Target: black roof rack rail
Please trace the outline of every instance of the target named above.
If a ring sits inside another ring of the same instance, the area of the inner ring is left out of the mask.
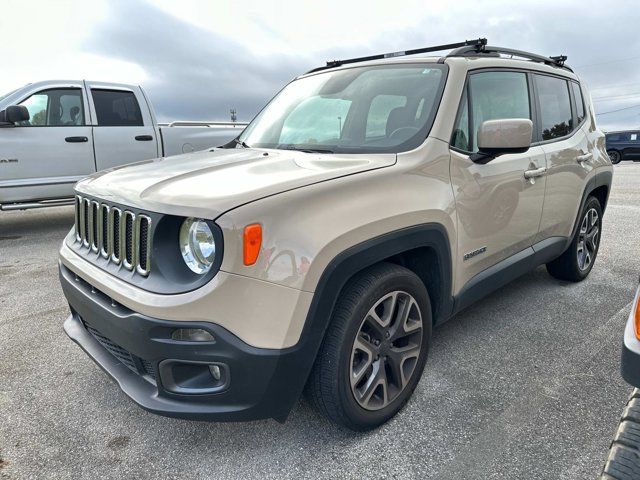
[[[318,67],[305,73],[311,73],[348,64],[403,56],[454,49],[460,49],[465,48],[473,51],[480,52],[487,43],[487,38],[479,38],[474,40],[467,40],[460,42],[434,46],[402,51],[386,53],[341,60],[328,61],[325,66]]]
[[[489,46],[485,44],[480,49],[464,46],[457,48],[448,54],[447,57],[458,57],[475,56],[490,55],[497,56],[501,54],[510,55],[523,58],[532,61],[566,69],[567,70],[573,72],[573,70],[565,64],[568,57],[564,55],[548,57],[519,50],[493,46]]]

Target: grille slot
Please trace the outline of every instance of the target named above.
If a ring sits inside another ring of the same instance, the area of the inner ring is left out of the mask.
[[[89,221],[89,217],[90,203],[88,199],[84,199],[82,202],[82,209],[83,225],[82,234],[83,234],[82,238],[84,246],[89,246],[89,234],[90,230]]]
[[[108,205],[102,204],[100,208],[101,214],[100,213],[101,221],[101,232],[100,251],[102,256],[108,259],[109,255],[109,215],[110,209]]]
[[[76,240],[82,248],[100,255],[108,261],[134,271],[143,276],[148,276],[151,266],[152,222],[149,216],[142,214],[136,214],[128,210],[124,211],[117,207],[98,201],[88,199],[78,195],[75,200],[75,222]]]
[[[122,214],[121,210],[117,208],[112,208],[112,222],[111,235],[110,235],[112,243],[112,260],[117,264],[119,264],[121,260],[121,220]]]
[[[90,219],[91,233],[91,237],[90,241],[91,247],[94,252],[98,252],[99,238],[98,239],[99,231],[99,206],[98,202],[94,201],[91,204]]]
[[[134,229],[135,215],[129,211],[126,211],[124,215],[124,266],[128,269],[132,269],[134,265]]]

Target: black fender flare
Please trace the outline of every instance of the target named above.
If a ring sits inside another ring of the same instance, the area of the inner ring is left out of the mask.
[[[429,223],[409,227],[387,233],[355,245],[337,255],[325,268],[320,278],[311,303],[298,344],[287,350],[297,352],[296,370],[295,375],[288,375],[289,400],[296,401],[303,391],[330,322],[333,310],[341,292],[348,280],[360,271],[388,258],[416,248],[427,247],[433,248],[438,256],[441,277],[443,285],[440,301],[442,306],[439,310],[439,319],[447,319],[453,309],[452,286],[452,260],[448,235],[444,227],[436,223]],[[294,407],[292,402],[289,408]]]

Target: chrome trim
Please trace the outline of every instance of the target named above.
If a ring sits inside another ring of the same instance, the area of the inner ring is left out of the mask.
[[[78,195],[76,195],[74,200],[75,204],[75,235],[76,241],[81,241],[81,236],[80,217],[81,219],[80,212],[80,205],[82,201],[82,198]]]
[[[110,260],[118,265],[121,263],[122,253],[122,221],[122,210],[116,207],[112,207],[110,212],[109,231],[109,250],[111,253]],[[115,217],[117,214],[119,221],[119,228],[117,232],[115,230]],[[117,241],[119,256],[116,256],[115,247]]]
[[[147,277],[150,271],[151,247],[151,228],[152,222],[151,218],[142,214],[137,217],[135,225],[135,237],[137,240],[135,244],[136,272],[141,275]],[[143,220],[145,220],[147,225],[147,239],[146,252],[140,252],[142,235],[141,234],[141,225]],[[140,259],[143,258],[142,254],[146,260],[146,269],[140,265]]]

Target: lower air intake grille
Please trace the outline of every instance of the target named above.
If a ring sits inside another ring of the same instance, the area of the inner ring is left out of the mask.
[[[132,354],[103,335],[100,332],[83,321],[83,324],[89,333],[111,354],[136,374],[149,377],[155,381],[156,377],[155,368],[152,362],[140,358]]]

